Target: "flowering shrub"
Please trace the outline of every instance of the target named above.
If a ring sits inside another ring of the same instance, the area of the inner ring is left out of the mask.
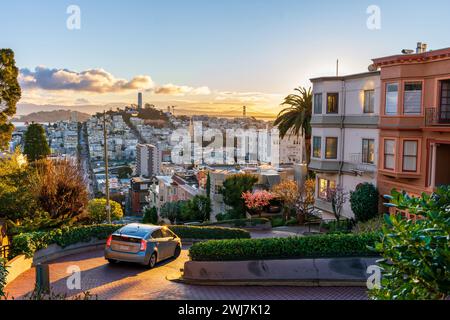
[[[242,198],[244,199],[246,207],[251,210],[258,211],[260,211],[265,207],[269,205],[271,200],[274,199],[274,195],[267,191],[263,190],[261,191],[257,191],[253,193],[249,192],[246,192],[242,194]]]

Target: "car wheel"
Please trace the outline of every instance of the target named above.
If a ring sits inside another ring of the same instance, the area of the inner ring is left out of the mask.
[[[111,259],[107,259],[108,263],[111,264],[116,264],[117,262],[117,260]]]
[[[181,249],[179,245],[178,244],[174,252],[174,256],[173,256],[175,259],[179,257],[181,253]]]
[[[149,261],[148,268],[151,269],[155,267],[157,260],[157,255],[154,251],[151,256]]]

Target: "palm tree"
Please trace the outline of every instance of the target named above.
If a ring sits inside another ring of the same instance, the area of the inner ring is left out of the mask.
[[[273,125],[278,127],[280,134],[280,138],[282,139],[289,134],[293,134],[297,136],[302,135],[305,137],[305,148],[307,162],[309,165],[311,148],[311,130],[312,102],[312,93],[311,88],[307,89],[303,87],[299,87],[294,89],[297,93],[288,95],[281,105],[287,107],[280,112]]]

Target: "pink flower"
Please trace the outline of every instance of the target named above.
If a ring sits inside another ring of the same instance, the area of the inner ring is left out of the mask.
[[[270,204],[270,202],[274,197],[274,195],[267,191],[263,190],[261,191],[256,191],[255,193],[247,192],[242,194],[242,198],[244,199],[246,207],[249,209],[257,210],[261,210],[264,207]]]

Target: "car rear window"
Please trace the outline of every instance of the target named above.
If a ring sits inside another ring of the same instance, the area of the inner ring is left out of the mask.
[[[148,232],[148,230],[136,228],[126,228],[126,227],[120,230],[119,231],[120,235],[123,236],[135,237],[140,238],[144,238],[147,236]]]
[[[112,240],[117,241],[127,242],[134,243],[139,243],[141,242],[141,238],[127,237],[128,236],[113,235],[112,238]]]

